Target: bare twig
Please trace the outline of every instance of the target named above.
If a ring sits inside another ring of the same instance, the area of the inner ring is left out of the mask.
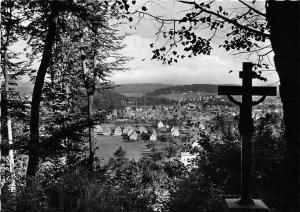
[[[235,53],[231,54],[234,55],[238,55],[248,53],[252,53],[261,51],[268,48],[271,48],[271,45],[268,45],[266,46],[252,50],[248,51],[242,51]],[[273,51],[271,50],[266,53],[261,55],[261,56],[265,56]]]
[[[254,8],[249,5],[243,1],[241,0],[238,1],[243,4],[253,11],[262,16],[266,17],[266,14],[265,14]]]
[[[183,0],[179,0],[179,2],[187,4],[192,4],[196,6],[196,5],[200,7],[201,12],[203,11],[209,14],[213,15],[226,21],[240,28],[253,33],[254,34],[260,35],[265,37],[268,38],[270,37],[270,35],[266,33],[260,31],[243,25],[239,23],[235,20],[230,19],[217,13],[204,8],[204,7],[199,6],[198,4],[194,2],[191,2]]]

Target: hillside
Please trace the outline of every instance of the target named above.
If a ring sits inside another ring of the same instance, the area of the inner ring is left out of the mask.
[[[192,84],[190,85],[183,85],[173,86],[156,90],[152,92],[147,93],[146,96],[154,96],[159,98],[163,98],[176,101],[184,99],[192,99],[205,95],[216,95],[218,90],[218,89],[217,85],[207,84]]]
[[[152,92],[153,95],[157,95],[177,93],[184,93],[193,92],[193,93],[197,92],[209,94],[216,94],[218,90],[218,85],[206,84],[192,84],[190,85],[183,85],[173,86],[156,90]]]
[[[172,86],[172,85],[163,84],[157,83],[140,83],[138,84],[128,84],[120,85],[113,89],[114,92],[122,94],[126,96],[135,97],[139,97],[147,93],[153,92],[153,91],[165,88]]]
[[[96,92],[95,94],[94,101],[94,105],[100,109],[109,109],[107,108],[116,109],[123,109],[125,106],[123,102],[126,101],[126,97],[122,95],[115,92],[107,91],[106,91],[102,93]]]
[[[134,84],[130,84],[118,85],[115,89],[114,87],[113,92],[117,93],[122,94],[125,96],[139,97],[145,94],[146,93],[152,92],[156,90],[166,88],[172,86],[172,85],[156,83],[138,83]],[[31,95],[32,93],[33,88],[33,84],[29,82],[19,82],[18,87],[17,85],[16,90],[23,93],[27,95]]]
[[[109,90],[102,92],[96,91],[94,95],[94,108],[95,106],[96,110],[111,109],[122,109],[125,107],[124,102],[128,101],[127,97],[124,96],[120,94]],[[81,92],[79,99],[80,104],[82,104],[81,107],[87,106],[86,95],[86,90],[84,89],[80,89],[80,94]]]

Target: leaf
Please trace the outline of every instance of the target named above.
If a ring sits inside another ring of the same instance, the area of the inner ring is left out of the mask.
[[[183,17],[180,21],[180,24],[182,22],[186,22],[187,21],[187,17]]]

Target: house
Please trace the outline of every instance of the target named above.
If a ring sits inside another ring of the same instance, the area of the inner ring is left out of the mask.
[[[106,114],[106,119],[108,120],[112,120],[112,114],[108,114],[107,116]]]
[[[128,134],[128,131],[133,128],[130,126],[126,126],[123,131],[123,134],[126,134],[124,135]]]
[[[199,124],[199,129],[204,130],[205,130],[205,125],[202,123]]]
[[[191,146],[193,147],[191,148],[196,148],[197,146],[197,148],[201,146],[199,145],[198,141],[194,141]]]
[[[147,134],[148,133],[147,129],[143,126],[140,126],[139,129],[140,134],[144,133]]]
[[[131,134],[128,134],[130,140],[135,141],[137,140],[137,135],[136,131],[133,130]]]
[[[175,137],[179,137],[180,134],[179,131],[178,127],[172,127],[171,131],[171,135]]]
[[[109,127],[105,127],[104,129],[103,127],[103,135],[106,136],[110,136],[111,135],[111,131]]]
[[[130,136],[135,130],[132,128],[134,127],[130,127],[128,130],[127,135]]]
[[[187,105],[188,109],[192,109],[190,110],[195,109],[196,109],[196,104],[190,103]]]
[[[171,129],[171,133],[175,128],[174,125]]]
[[[152,133],[152,135],[150,137],[150,141],[157,141],[157,134],[156,133]]]
[[[96,125],[95,128],[95,132],[99,134],[102,134],[103,132],[103,127],[102,129],[101,125]]]
[[[113,110],[112,113],[113,117],[118,117],[118,111],[117,110]]]
[[[181,152],[180,161],[182,163],[186,166],[188,165],[192,165],[193,164],[193,160],[198,156],[196,154],[192,154],[189,152]]]
[[[163,128],[164,126],[163,122],[161,121],[160,121],[157,126],[159,127],[157,128]]]
[[[66,165],[67,157],[65,156],[61,157],[60,156],[59,160],[61,164],[62,165]]]
[[[204,148],[199,144],[198,140],[197,140],[193,142],[191,146],[193,149],[197,149],[197,150],[202,152],[203,150],[204,152]]]
[[[115,137],[116,136],[118,136],[122,135],[122,131],[120,127],[117,127],[114,132]]]

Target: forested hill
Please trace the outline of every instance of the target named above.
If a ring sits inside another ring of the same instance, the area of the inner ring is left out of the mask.
[[[173,86],[155,90],[155,91],[149,93],[146,95],[157,95],[177,93],[196,92],[198,92],[210,94],[216,94],[218,91],[218,85],[208,84],[193,84],[189,85],[183,85]]]
[[[100,92],[96,90],[95,94],[94,95],[94,105],[95,109],[101,111],[99,110],[114,109],[123,109],[125,106],[124,102],[128,101],[128,98],[118,93],[114,92],[110,90],[105,90],[107,91]],[[83,107],[87,106],[87,99],[86,90],[84,89],[80,89],[80,92],[81,94],[79,98],[80,98],[79,105],[80,103],[82,108]]]
[[[135,93],[139,93],[143,94],[155,91],[155,90],[164,88],[172,86],[172,85],[163,84],[157,83],[138,83],[136,84],[129,84],[119,85],[115,88],[113,90],[114,92],[124,94]]]

